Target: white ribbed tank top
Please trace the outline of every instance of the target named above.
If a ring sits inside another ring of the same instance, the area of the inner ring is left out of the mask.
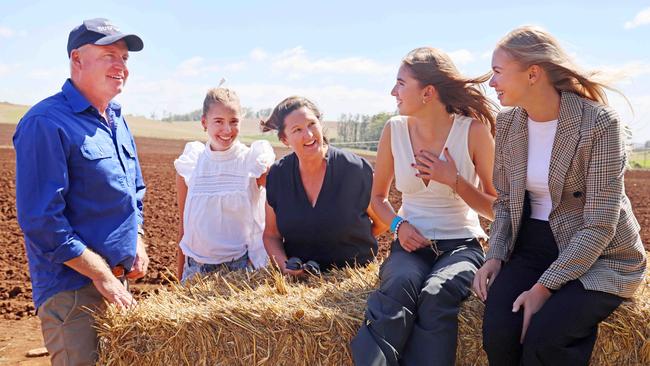
[[[480,225],[477,213],[466,204],[460,197],[455,195],[451,187],[431,180],[426,187],[421,178],[415,176],[417,170],[410,165],[415,162],[414,153],[409,134],[406,116],[396,116],[389,120],[391,131],[391,147],[394,160],[394,168],[396,188],[402,193],[402,205],[397,214],[407,220],[421,232],[426,238],[434,239],[487,238]],[[461,176],[467,181],[477,187],[480,182],[468,150],[468,135],[472,118],[455,114],[453,124],[439,158],[444,161],[444,147],[448,148],[449,152],[452,157]]]

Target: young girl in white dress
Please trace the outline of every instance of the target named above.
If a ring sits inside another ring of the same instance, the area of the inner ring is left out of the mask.
[[[182,154],[174,163],[177,173],[176,180],[178,203],[180,214],[180,239],[177,258],[177,273],[182,282],[197,274],[206,274],[220,269],[235,270],[265,267],[268,259],[262,240],[265,219],[264,214],[265,191],[264,186],[266,173],[276,158],[269,141],[255,141],[249,148],[238,140],[241,105],[235,92],[226,88],[215,88],[208,91],[203,104],[202,126],[208,135],[208,143],[188,142]]]

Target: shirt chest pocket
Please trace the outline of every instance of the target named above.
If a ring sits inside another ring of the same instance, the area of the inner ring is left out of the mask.
[[[133,147],[127,143],[118,143],[122,150],[122,154],[119,158],[112,141],[105,142],[87,138],[80,147],[80,152],[82,157],[80,170],[87,177],[99,174],[107,180],[118,182],[122,185],[132,186],[135,184],[136,156]]]
[[[95,189],[100,188],[108,182],[119,181],[121,175],[121,168],[118,160],[115,156],[115,152],[110,145],[98,143],[92,139],[86,139],[80,147],[80,158],[74,163],[70,172],[71,176],[77,176],[77,179],[71,179],[71,181],[76,181],[83,182],[87,189]]]
[[[82,157],[81,162],[84,170],[103,171],[112,172],[115,168],[113,158],[115,153],[107,146],[103,146],[92,140],[87,140],[80,146],[80,152]]]
[[[124,160],[124,167],[126,170],[126,174],[130,182],[134,182],[136,174],[136,155],[133,146],[127,143],[121,143],[125,159]]]
[[[90,161],[95,161],[97,162],[102,159],[109,158],[113,156],[113,152],[109,149],[108,149],[93,141],[85,141],[80,149],[82,156],[86,159]]]

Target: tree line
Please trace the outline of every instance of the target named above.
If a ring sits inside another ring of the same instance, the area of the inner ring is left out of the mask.
[[[150,118],[155,120],[159,117],[161,121],[168,122],[177,121],[181,122],[188,121],[188,122],[195,121],[200,121],[203,113],[202,109],[198,109],[188,113],[178,114],[173,114],[166,111],[163,111],[161,116],[158,116],[154,113],[151,114]],[[243,118],[250,119],[260,119],[268,117],[272,113],[272,108],[265,108],[258,110],[248,107],[242,107],[242,114]]]
[[[376,151],[377,147],[384,125],[395,113],[382,112],[374,115],[356,114],[342,114],[339,119],[337,125],[337,137],[332,140],[332,144],[347,147]]]
[[[361,114],[341,114],[336,124],[336,137],[332,137],[330,141],[333,145],[345,147],[376,151],[378,142],[385,124],[395,113],[382,112],[373,115]],[[174,114],[164,111],[160,117],[161,121],[169,122],[176,121],[201,121],[202,109],[198,109],[188,113],[178,114]],[[263,119],[268,117],[272,113],[272,108],[263,108],[258,110],[248,107],[242,107],[242,116],[246,119]],[[150,119],[157,119],[155,114],[151,114]]]

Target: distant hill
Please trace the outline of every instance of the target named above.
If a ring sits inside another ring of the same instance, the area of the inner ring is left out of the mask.
[[[0,123],[13,124],[17,124],[21,117],[26,113],[30,106],[14,104],[6,102],[0,102]]]
[[[199,121],[174,121],[170,122],[150,119],[143,116],[126,115],[128,125],[134,135],[138,137],[146,137],[170,139],[193,140],[206,140],[206,135]],[[279,143],[275,133],[270,133],[262,134],[259,128],[259,119],[255,118],[246,118],[241,121],[240,126],[240,134],[242,142],[249,142],[256,139],[266,139],[274,143]],[[5,124],[17,124],[20,119],[28,110],[31,106],[13,104],[6,102],[0,102],[0,123]],[[327,135],[331,138],[336,137],[337,127],[337,122],[331,122],[327,121],[323,123]]]

